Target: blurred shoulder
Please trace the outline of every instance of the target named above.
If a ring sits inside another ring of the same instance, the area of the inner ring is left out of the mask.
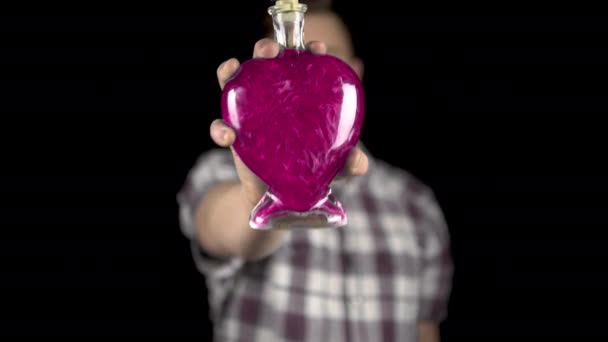
[[[234,176],[235,172],[232,154],[229,149],[217,148],[213,148],[204,152],[197,158],[191,171],[190,172],[190,177],[194,179],[219,178],[231,178]]]
[[[193,206],[210,187],[219,182],[233,180],[237,179],[237,174],[232,157],[232,154],[229,149],[213,148],[200,154],[194,162],[194,164],[187,173],[186,179],[181,188],[178,195],[180,203],[191,203]]]
[[[426,198],[434,198],[434,194],[433,189],[419,178],[407,170],[398,167],[384,160],[375,157],[366,151],[370,159],[369,170],[363,185],[366,191],[370,193],[373,197],[385,199],[392,199],[402,201],[414,201]]]
[[[215,147],[217,148],[212,148],[201,153],[196,160],[195,166],[207,165],[228,166],[232,166],[232,155],[229,149]]]

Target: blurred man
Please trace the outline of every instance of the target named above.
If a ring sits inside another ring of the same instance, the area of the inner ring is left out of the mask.
[[[449,250],[449,234],[440,209],[430,189],[406,172],[374,159],[362,144],[353,151],[344,170],[351,178],[348,182],[336,182],[332,191],[348,210],[349,222],[346,227],[335,229],[283,229],[264,231],[251,229],[248,225],[249,214],[267,188],[240,160],[229,148],[235,138],[235,133],[217,119],[210,127],[211,138],[221,147],[204,153],[193,167],[178,198],[183,232],[192,242],[195,262],[207,281],[215,341],[440,341],[438,324],[447,316],[447,303],[451,287],[452,265]],[[306,14],[305,33],[307,48],[316,53],[330,53],[348,63],[362,78],[363,62],[355,56],[348,30],[338,16],[329,10],[316,9],[311,6]],[[257,42],[254,48],[254,57],[273,57],[279,52],[279,46],[267,37]],[[229,59],[218,68],[218,80],[221,88],[239,66],[237,59]]]

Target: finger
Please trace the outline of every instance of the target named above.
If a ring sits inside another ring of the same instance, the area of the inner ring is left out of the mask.
[[[268,38],[264,38],[256,42],[254,47],[253,58],[271,58],[276,56],[279,52],[279,47],[278,43],[273,40]]]
[[[306,44],[307,51],[308,50],[316,54],[326,54],[327,52],[327,48],[326,44],[320,41],[311,41]]]
[[[213,141],[218,145],[223,147],[227,147],[231,146],[235,139],[235,132],[229,127],[220,119],[215,119],[212,123],[210,127],[210,134]]]
[[[347,161],[345,168],[345,174],[353,176],[359,176],[363,175],[367,172],[369,165],[369,161],[367,156],[360,148],[356,147],[351,153]]]
[[[223,89],[226,83],[233,75],[237,70],[240,64],[236,58],[232,58],[227,60],[220,65],[217,70],[217,76],[220,87]]]
[[[236,152],[236,151],[233,146],[230,146],[231,152],[233,156],[233,159],[238,163],[242,163],[242,161],[239,156]]]

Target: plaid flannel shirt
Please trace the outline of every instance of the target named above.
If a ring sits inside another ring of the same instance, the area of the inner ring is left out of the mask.
[[[192,242],[193,257],[198,270],[204,274],[208,290],[211,319],[214,325],[214,340],[219,341],[375,341],[417,341],[416,323],[422,320],[440,321],[447,317],[447,302],[451,289],[453,268],[449,247],[449,234],[443,216],[431,190],[411,175],[371,156],[369,171],[366,175],[332,187],[333,194],[345,205],[348,217],[348,226],[334,229],[295,230],[288,233],[282,246],[273,254],[259,261],[248,262],[238,258],[218,259],[206,254],[195,238],[194,214],[199,202],[208,189],[218,182],[237,179],[230,151],[214,149],[205,153],[197,160],[178,196],[180,224],[183,232]]]

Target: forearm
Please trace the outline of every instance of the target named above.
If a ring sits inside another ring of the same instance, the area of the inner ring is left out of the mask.
[[[238,181],[218,184],[209,191],[201,202],[196,213],[197,238],[202,247],[210,254],[219,257],[228,257],[237,256],[252,260],[261,258],[271,254],[279,247],[287,231],[282,229],[265,231],[251,229],[248,224],[250,212],[256,204],[244,196],[241,185]]]
[[[428,321],[421,321],[417,324],[418,336],[418,342],[440,342],[440,336],[439,327],[437,323]]]

